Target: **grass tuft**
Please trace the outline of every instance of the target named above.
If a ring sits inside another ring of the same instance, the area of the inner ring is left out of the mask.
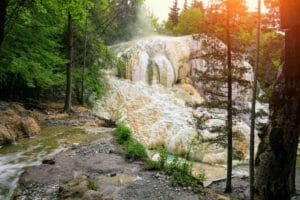
[[[88,183],[88,189],[91,190],[97,191],[99,188],[99,187],[98,183],[94,180],[89,180]]]
[[[116,139],[119,144],[124,144],[130,140],[132,139],[132,134],[131,129],[124,124],[125,123],[122,123],[118,125],[115,131],[115,133]]]

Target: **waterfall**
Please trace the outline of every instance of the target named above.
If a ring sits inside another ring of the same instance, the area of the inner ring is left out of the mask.
[[[166,147],[169,151],[185,155],[188,151],[193,158],[199,161],[210,163],[224,163],[226,159],[226,153],[223,147],[216,142],[224,131],[226,115],[226,110],[222,105],[226,99],[227,88],[226,79],[226,45],[219,40],[205,35],[196,35],[179,37],[153,36],[115,45],[111,47],[123,61],[126,67],[126,81],[115,77],[109,77],[110,90],[106,97],[95,104],[95,114],[118,121],[124,121],[133,131],[134,137],[145,145],[150,148]],[[247,61],[245,56],[233,53],[233,62],[235,66],[234,77],[237,81],[233,83],[233,97],[235,109],[241,111],[234,117],[234,133],[237,138],[234,142],[236,150],[243,160],[248,159],[249,131],[249,113],[251,96],[251,90],[253,75],[252,67]],[[258,102],[258,111],[268,112],[267,106]],[[266,123],[267,117],[258,118],[258,123]]]

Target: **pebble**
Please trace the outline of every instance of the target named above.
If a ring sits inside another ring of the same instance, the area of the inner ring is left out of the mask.
[[[91,156],[100,153],[104,153],[109,154],[115,150],[114,146],[112,144],[103,142],[99,142],[101,143],[93,143],[86,146],[84,146],[78,149],[75,149],[76,154],[78,154],[84,156]]]

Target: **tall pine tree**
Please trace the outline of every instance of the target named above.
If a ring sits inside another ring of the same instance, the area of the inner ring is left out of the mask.
[[[300,72],[299,68],[300,64],[300,40],[299,36],[300,32],[299,16],[300,2],[297,0],[281,0],[280,8],[281,20],[281,25],[285,32],[285,53],[283,65],[279,71],[270,103],[270,114],[268,127],[261,135],[261,139],[260,150],[257,156],[257,164],[255,174],[255,199],[260,200],[287,200],[291,199],[291,193],[292,189],[290,183],[290,178],[293,173],[295,163],[297,154],[297,150],[300,130],[300,95],[299,91],[300,85]]]
[[[0,5],[0,23],[1,21],[0,26],[0,48],[2,43],[2,42],[4,38],[4,31],[6,19],[7,12],[8,0],[1,0]]]
[[[227,99],[228,97],[227,104],[227,137],[228,141],[227,148],[227,175],[225,192],[230,193],[231,193],[232,189],[231,179],[232,175],[232,160],[233,156],[232,131],[232,120],[233,122],[232,116],[233,112],[232,111],[232,62],[231,57],[232,59],[231,50],[231,35],[230,25],[231,11],[230,0],[227,0],[227,11],[226,24],[227,30],[226,28],[227,46],[227,78],[228,90],[228,94]]]
[[[67,54],[68,62],[66,68],[66,91],[65,100],[64,111],[69,113],[71,110],[71,106],[72,88],[72,73],[71,73],[73,62],[73,53],[74,49],[73,44],[73,20],[72,16],[70,12],[68,12],[67,25]]]
[[[257,72],[259,64],[260,46],[260,38],[261,18],[261,0],[258,0],[257,23],[256,47],[256,56],[254,70],[254,79],[253,94],[251,112],[251,120],[250,141],[250,155],[249,166],[250,186],[250,200],[254,200],[254,167],[255,141],[255,132],[256,106],[257,86]]]
[[[174,27],[175,26],[178,24],[179,11],[178,4],[178,0],[175,0],[172,7],[170,8],[171,10],[169,14],[169,21],[171,21]]]

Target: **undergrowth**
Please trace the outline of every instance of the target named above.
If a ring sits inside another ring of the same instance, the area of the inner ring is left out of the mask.
[[[123,146],[124,153],[126,158],[130,160],[142,160],[146,158],[146,150],[144,146],[134,139],[132,138],[132,134],[131,129],[124,124],[125,123],[120,123],[117,127],[115,131],[115,133],[116,141]]]
[[[135,140],[134,139],[130,139],[132,140],[127,141],[124,146],[124,150],[125,156],[127,159],[134,160],[141,160],[145,159],[147,155],[146,156],[146,151],[144,146]]]
[[[146,164],[147,169],[152,170],[161,170],[165,171],[167,175],[171,177],[172,184],[175,185],[187,187],[190,186],[194,188],[198,188],[196,187],[204,181],[205,176],[204,172],[200,172],[195,178],[192,173],[192,162],[188,161],[188,157],[184,160],[183,161],[179,160],[179,156],[175,155],[174,159],[169,164],[167,161],[168,153],[166,149],[161,149],[159,152],[159,157],[158,161],[148,160]]]
[[[121,123],[116,127],[115,133],[116,141],[123,146],[124,153],[126,158],[130,160],[146,160],[146,167],[149,170],[161,170],[166,172],[166,174],[170,176],[173,185],[186,187],[190,186],[196,189],[203,181],[205,177],[204,172],[201,172],[195,177],[192,172],[192,163],[189,158],[189,152],[184,160],[180,160],[178,155],[175,155],[174,159],[170,162],[167,162],[168,158],[168,151],[164,148],[159,149],[159,157],[157,161],[154,161],[150,159],[144,159],[148,157],[147,156],[145,147],[136,140],[132,138],[132,130],[123,123]]]

